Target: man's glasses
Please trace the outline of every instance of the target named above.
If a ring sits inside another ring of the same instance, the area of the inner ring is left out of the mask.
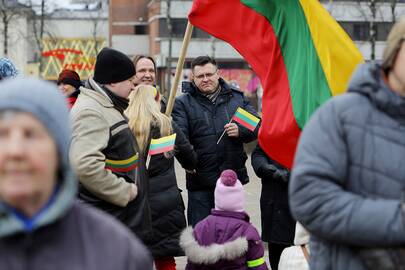
[[[194,75],[194,79],[195,78],[199,80],[201,80],[206,79],[204,78],[210,79],[215,75],[217,74],[217,69],[215,72],[211,73],[202,74],[198,75]]]

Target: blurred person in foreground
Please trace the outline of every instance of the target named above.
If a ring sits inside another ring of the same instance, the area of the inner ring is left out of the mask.
[[[301,222],[311,235],[310,246],[310,268],[320,270],[405,269],[405,168],[403,164],[405,157],[405,17],[393,26],[388,38],[382,63],[372,62],[359,66],[352,79],[346,94],[333,98],[325,104],[315,113],[306,126],[301,136],[296,155],[289,189],[291,212]]]
[[[111,217],[95,209],[75,203],[76,193],[76,182],[68,158],[68,151],[70,136],[68,109],[63,97],[52,84],[32,79],[14,79],[0,84],[0,254],[0,269],[16,270],[23,269],[37,270],[48,269],[68,270],[73,269],[93,270],[128,269],[152,269],[152,261],[144,246],[122,225]]]

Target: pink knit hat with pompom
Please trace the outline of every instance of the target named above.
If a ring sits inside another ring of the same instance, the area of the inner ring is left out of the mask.
[[[215,191],[215,209],[218,210],[229,211],[244,212],[244,202],[245,200],[244,195],[244,191],[243,187],[241,183],[237,178],[237,174],[232,170],[229,169],[222,172],[220,177],[217,181]]]

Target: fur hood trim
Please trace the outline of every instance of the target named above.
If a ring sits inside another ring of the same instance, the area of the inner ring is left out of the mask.
[[[232,260],[240,257],[246,253],[248,249],[248,240],[244,237],[240,237],[232,241],[221,244],[217,244],[215,243],[208,246],[203,246],[198,243],[194,237],[192,227],[187,227],[182,233],[180,239],[180,245],[184,250],[187,257],[190,262],[197,264],[207,264],[205,265],[213,264],[217,262],[222,259],[227,260]]]

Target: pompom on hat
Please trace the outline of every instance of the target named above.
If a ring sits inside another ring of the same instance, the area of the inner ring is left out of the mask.
[[[1,58],[0,59],[0,80],[4,80],[3,79],[16,77],[18,74],[19,73],[17,69],[10,59],[3,57]]]
[[[244,212],[244,205],[245,199],[243,186],[237,178],[237,174],[232,170],[229,169],[222,172],[220,177],[217,181],[214,195],[215,195],[215,210],[229,211]]]

